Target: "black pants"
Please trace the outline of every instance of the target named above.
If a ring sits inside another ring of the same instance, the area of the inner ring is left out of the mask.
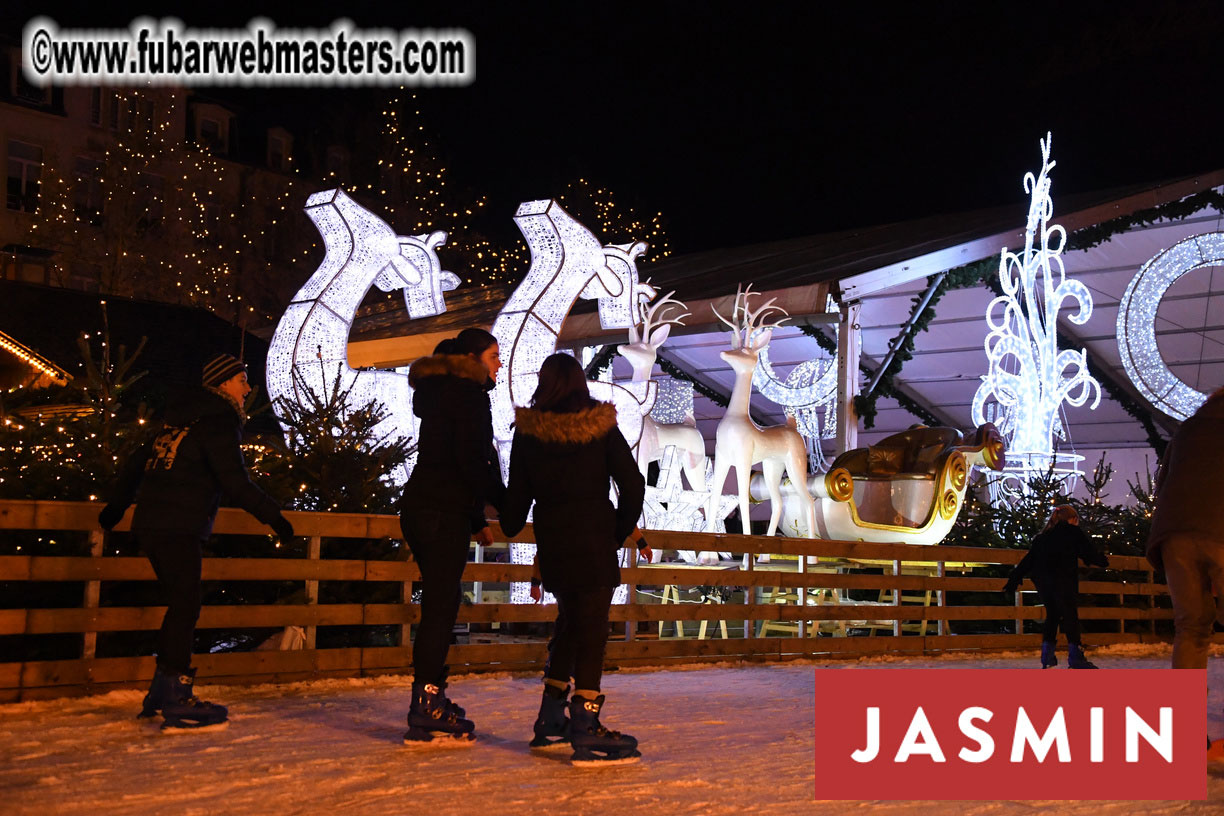
[[[440,679],[446,660],[461,599],[461,581],[471,539],[471,520],[464,515],[424,510],[408,510],[401,515],[401,528],[422,575],[421,616],[413,646],[413,661],[415,681],[433,683]]]
[[[1078,595],[1077,588],[1056,583],[1034,582],[1046,611],[1046,617],[1043,628],[1043,641],[1055,642],[1060,625],[1069,644],[1081,644],[1081,628],[1078,616]]]
[[[195,626],[201,609],[201,557],[203,541],[195,537],[163,533],[137,533],[138,542],[151,563],[168,605],[160,630],[157,652],[157,664],[168,671],[180,674],[190,669]]]
[[[554,593],[558,602],[558,611],[546,674],[549,678],[567,683],[572,675],[577,689],[599,690],[608,631],[609,610],[614,588],[602,587],[576,591],[565,591]]]

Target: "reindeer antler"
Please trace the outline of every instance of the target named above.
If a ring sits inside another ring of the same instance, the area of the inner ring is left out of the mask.
[[[754,309],[749,308],[749,297],[762,295],[757,292],[753,292],[751,283],[743,292],[738,285],[733,311],[732,320],[728,320],[712,306],[712,312],[733,331],[732,347],[734,351],[751,345],[753,335],[758,331],[775,328],[784,324],[788,318],[787,313],[782,307],[775,305],[777,298],[772,298]],[[778,312],[783,316],[771,322],[761,322],[771,312]]]
[[[673,298],[675,289],[656,302],[649,304],[648,309],[644,303],[640,335],[635,323],[629,330],[630,343],[636,343],[644,341],[649,342],[654,331],[665,325],[683,325],[683,319],[691,314],[686,311],[678,315],[668,314],[673,309],[684,309],[686,304]]]

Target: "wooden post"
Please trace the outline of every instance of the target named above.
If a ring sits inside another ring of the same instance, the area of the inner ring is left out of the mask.
[[[901,604],[901,591],[897,586],[892,590],[893,596],[893,604],[899,612]],[[901,636],[901,620],[898,618],[893,620],[893,634],[897,637]],[[901,574],[901,562],[898,558],[893,561],[894,573],[894,577],[899,577]]]
[[[806,588],[802,585],[797,588],[797,602],[801,609],[805,611],[806,603]],[[801,554],[797,559],[797,572],[800,574],[806,574],[806,556]],[[806,621],[802,616],[798,622],[798,637],[803,639],[806,635]]]
[[[86,582],[83,595],[82,607],[86,609],[98,609],[100,597],[100,581],[95,580]],[[99,527],[89,531],[90,555],[95,558],[103,557],[105,534]],[[82,648],[82,658],[88,660],[96,658],[96,645],[97,635],[96,631],[87,631],[83,633]]]
[[[944,637],[948,632],[947,620],[941,616],[937,623],[937,634]],[[941,610],[946,606],[945,591],[941,586],[937,594],[937,605]],[[937,564],[937,577],[943,580],[946,576],[946,563],[940,560]]]
[[[307,604],[314,605],[318,603],[318,580],[306,580],[305,587]],[[313,560],[319,560],[321,553],[321,536],[310,536],[308,546],[308,559]],[[316,642],[317,626],[310,625],[305,628],[305,649],[312,650],[316,648]]]
[[[1023,622],[1022,618],[1018,617],[1014,619],[1014,631],[1016,635],[1023,634]],[[1014,606],[1020,609],[1023,605],[1023,597],[1019,587],[1016,588]]]
[[[1155,608],[1155,597],[1154,593],[1149,592],[1148,596],[1149,600],[1149,608],[1151,613],[1149,617],[1149,621],[1151,634],[1155,635],[1156,628],[1154,612]],[[1147,570],[1147,582],[1150,589],[1154,584],[1154,568],[1148,565]]]
[[[750,581],[745,587],[744,601],[745,605],[752,606],[756,600],[757,589]],[[755,625],[756,621],[748,619],[747,616],[744,622],[744,637],[747,639],[755,637]],[[751,573],[754,565],[754,553],[745,553],[745,571]]]
[[[836,430],[836,454],[840,454],[857,447],[857,416],[854,411],[854,398],[858,392],[858,378],[861,350],[858,321],[861,303],[855,302],[841,305],[838,335],[837,421]]]

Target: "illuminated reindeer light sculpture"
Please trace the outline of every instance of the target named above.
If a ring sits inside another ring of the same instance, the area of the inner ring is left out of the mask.
[[[774,536],[782,511],[781,479],[784,469],[802,504],[808,524],[809,538],[816,529],[814,500],[808,489],[806,468],[807,454],[804,442],[792,418],[784,425],[761,428],[748,416],[753,374],[761,350],[769,345],[773,329],[785,322],[786,312],[771,299],[755,309],[749,308],[749,298],[760,295],[751,291],[751,285],[744,291],[737,290],[732,319],[728,320],[714,309],[714,314],[732,330],[732,349],[720,353],[720,357],[731,366],[735,374],[735,384],[726,413],[717,426],[713,480],[709,484],[706,515],[708,529],[712,531],[713,508],[716,493],[721,490],[729,469],[735,467],[741,516],[745,534],[749,531],[749,508],[751,469],[753,464],[760,462],[771,502],[771,515],[767,535]],[[770,312],[780,312],[782,317],[769,324],[763,321]]]
[[[649,462],[660,460],[668,446],[674,446],[683,453],[682,463],[692,490],[704,490],[706,457],[704,437],[693,423],[662,423],[646,415],[638,452],[638,463],[642,473],[646,475]],[[618,352],[629,361],[633,368],[633,382],[642,383],[650,382],[658,350],[668,338],[672,325],[683,325],[683,318],[689,316],[688,311],[678,315],[669,314],[674,310],[684,309],[684,304],[672,298],[674,290],[646,308],[642,319],[640,332],[636,323],[629,327],[629,344],[618,346]]]

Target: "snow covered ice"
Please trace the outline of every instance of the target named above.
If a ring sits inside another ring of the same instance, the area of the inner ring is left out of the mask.
[[[633,811],[658,814],[841,813],[1073,814],[1218,813],[1224,808],[1224,762],[1208,768],[1208,802],[1027,801],[1023,802],[830,802],[814,805],[813,745],[821,706],[838,704],[831,699],[812,704],[817,668],[831,670],[906,668],[1027,668],[1040,673],[1033,653],[700,666],[610,672],[604,677],[605,724],[638,737],[644,759],[635,765],[581,770],[568,765],[568,752],[531,753],[527,748],[541,688],[537,674],[453,676],[450,692],[477,723],[478,743],[460,751],[402,746],[411,678],[398,676],[241,687],[198,686],[201,696],[230,706],[230,728],[212,733],[161,735],[156,726],[134,720],[144,691],[118,691],[92,697],[0,705],[0,811],[6,814],[239,814],[356,813],[449,816],[477,814],[612,814]],[[1104,668],[1168,668],[1169,647],[1128,645],[1091,650],[1090,657]],[[1224,665],[1217,653],[1211,661],[1208,728],[1214,739],[1224,737]]]

